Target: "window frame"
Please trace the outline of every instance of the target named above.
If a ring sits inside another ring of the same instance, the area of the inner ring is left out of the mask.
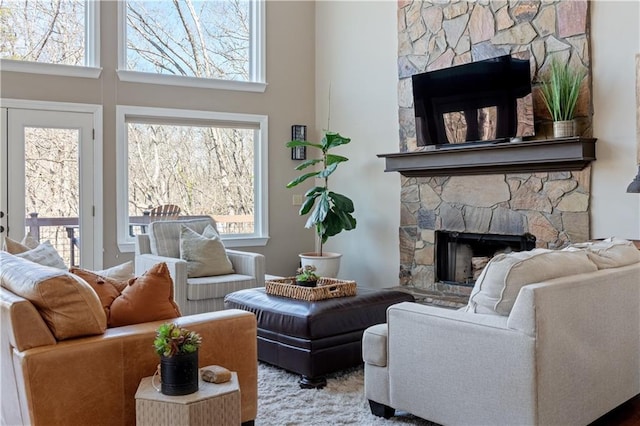
[[[126,20],[126,0],[120,0],[118,4],[118,54],[118,62],[116,72],[120,81],[127,82],[178,86],[187,87],[205,88],[263,93],[266,89],[265,61],[266,55],[265,6],[266,0],[250,0],[250,24],[252,29],[249,48],[251,81],[241,81],[185,76],[160,74],[128,70],[126,64],[127,51]]]
[[[70,65],[7,59],[0,59],[0,69],[5,71],[62,76],[97,79],[101,76],[102,69],[100,65],[100,0],[86,0],[85,23],[85,65]]]
[[[264,115],[248,114],[194,110],[132,106],[116,106],[116,227],[118,248],[122,252],[133,252],[135,248],[135,237],[130,237],[128,229],[128,143],[127,120],[135,117],[164,121],[168,124],[179,124],[186,123],[190,120],[196,120],[213,125],[227,125],[231,123],[246,123],[257,127],[254,140],[254,234],[222,234],[221,237],[226,247],[265,246],[269,240],[268,221],[268,116]]]

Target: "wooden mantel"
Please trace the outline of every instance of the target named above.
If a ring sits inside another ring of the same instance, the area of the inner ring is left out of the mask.
[[[596,159],[595,152],[595,138],[572,137],[552,139],[497,143],[482,143],[460,146],[452,145],[440,149],[384,154],[377,154],[381,158],[385,158],[386,162],[385,172],[398,172],[407,177],[418,177],[491,174],[581,170]]]

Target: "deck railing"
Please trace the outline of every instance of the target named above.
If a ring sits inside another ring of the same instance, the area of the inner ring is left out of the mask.
[[[78,266],[80,262],[78,249],[80,236],[78,230],[79,226],[78,217],[39,217],[38,213],[31,213],[25,220],[26,229],[36,240],[41,241],[49,240],[59,253],[67,265]],[[253,215],[214,215],[218,230],[222,234],[253,233]],[[147,225],[153,221],[163,219],[153,218],[146,213],[141,216],[129,216],[129,234],[133,236],[146,232]],[[201,215],[185,216],[177,217],[181,220],[185,220],[209,217]]]

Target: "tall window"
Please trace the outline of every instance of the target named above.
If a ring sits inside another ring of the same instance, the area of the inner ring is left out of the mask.
[[[99,4],[92,0],[0,0],[0,56],[3,60],[24,61],[31,63],[61,65],[81,67],[98,67],[98,14]],[[3,62],[3,68],[13,70],[16,65]]]
[[[132,76],[125,71],[170,76],[193,77],[203,79],[239,82],[264,82],[262,59],[262,16],[263,0],[180,0],[168,1],[146,0],[127,0],[121,3],[120,20],[124,39],[121,43],[120,76],[126,80],[149,77]]]
[[[228,114],[130,107],[118,107],[118,119],[123,127],[120,159],[125,163],[122,189],[126,186],[126,201],[123,199],[122,233],[123,241],[131,240],[136,233],[143,232],[149,220],[148,216],[155,208],[168,205],[177,206],[179,217],[185,218],[207,215],[214,217],[226,244],[230,240],[263,238],[266,234],[266,204],[263,190],[266,179],[265,171],[266,117],[238,114]],[[243,241],[242,245],[250,245]]]

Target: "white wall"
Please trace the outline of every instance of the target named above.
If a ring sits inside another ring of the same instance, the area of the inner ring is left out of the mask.
[[[396,1],[360,1],[356,2],[334,1],[318,1],[316,5],[316,129],[327,129],[329,86],[331,84],[330,129],[352,139],[351,143],[335,152],[350,158],[331,178],[330,188],[351,197],[355,205],[356,229],[331,238],[325,249],[343,253],[339,277],[357,280],[358,285],[370,287],[388,287],[398,285],[399,252],[398,228],[400,221],[400,176],[396,173],[384,173],[384,160],[376,157],[378,153],[396,152],[398,148],[397,54]]]
[[[635,86],[635,55],[640,52],[640,1],[604,1],[591,2],[591,28],[594,110],[593,133],[598,139],[596,146],[597,159],[592,168],[591,233],[593,238],[616,236],[633,239],[640,239],[640,194],[626,194],[626,188],[636,174],[636,111]]]
[[[397,1],[320,1],[316,3],[316,128],[326,129],[328,88],[331,82],[331,129],[352,138],[353,142],[341,151],[352,160],[331,179],[333,188],[352,197],[356,205],[357,229],[330,239],[327,249],[344,253],[339,277],[356,279],[362,286],[385,287],[397,285],[399,264],[400,178],[396,173],[384,173],[384,162],[374,154],[398,151],[397,78]],[[635,54],[640,52],[640,2],[599,0],[591,3],[591,28],[594,106],[594,135],[597,139],[597,161],[593,164],[592,183],[592,238],[599,238],[613,235],[640,240],[640,195],[625,193],[626,188],[636,174],[635,93]]]

